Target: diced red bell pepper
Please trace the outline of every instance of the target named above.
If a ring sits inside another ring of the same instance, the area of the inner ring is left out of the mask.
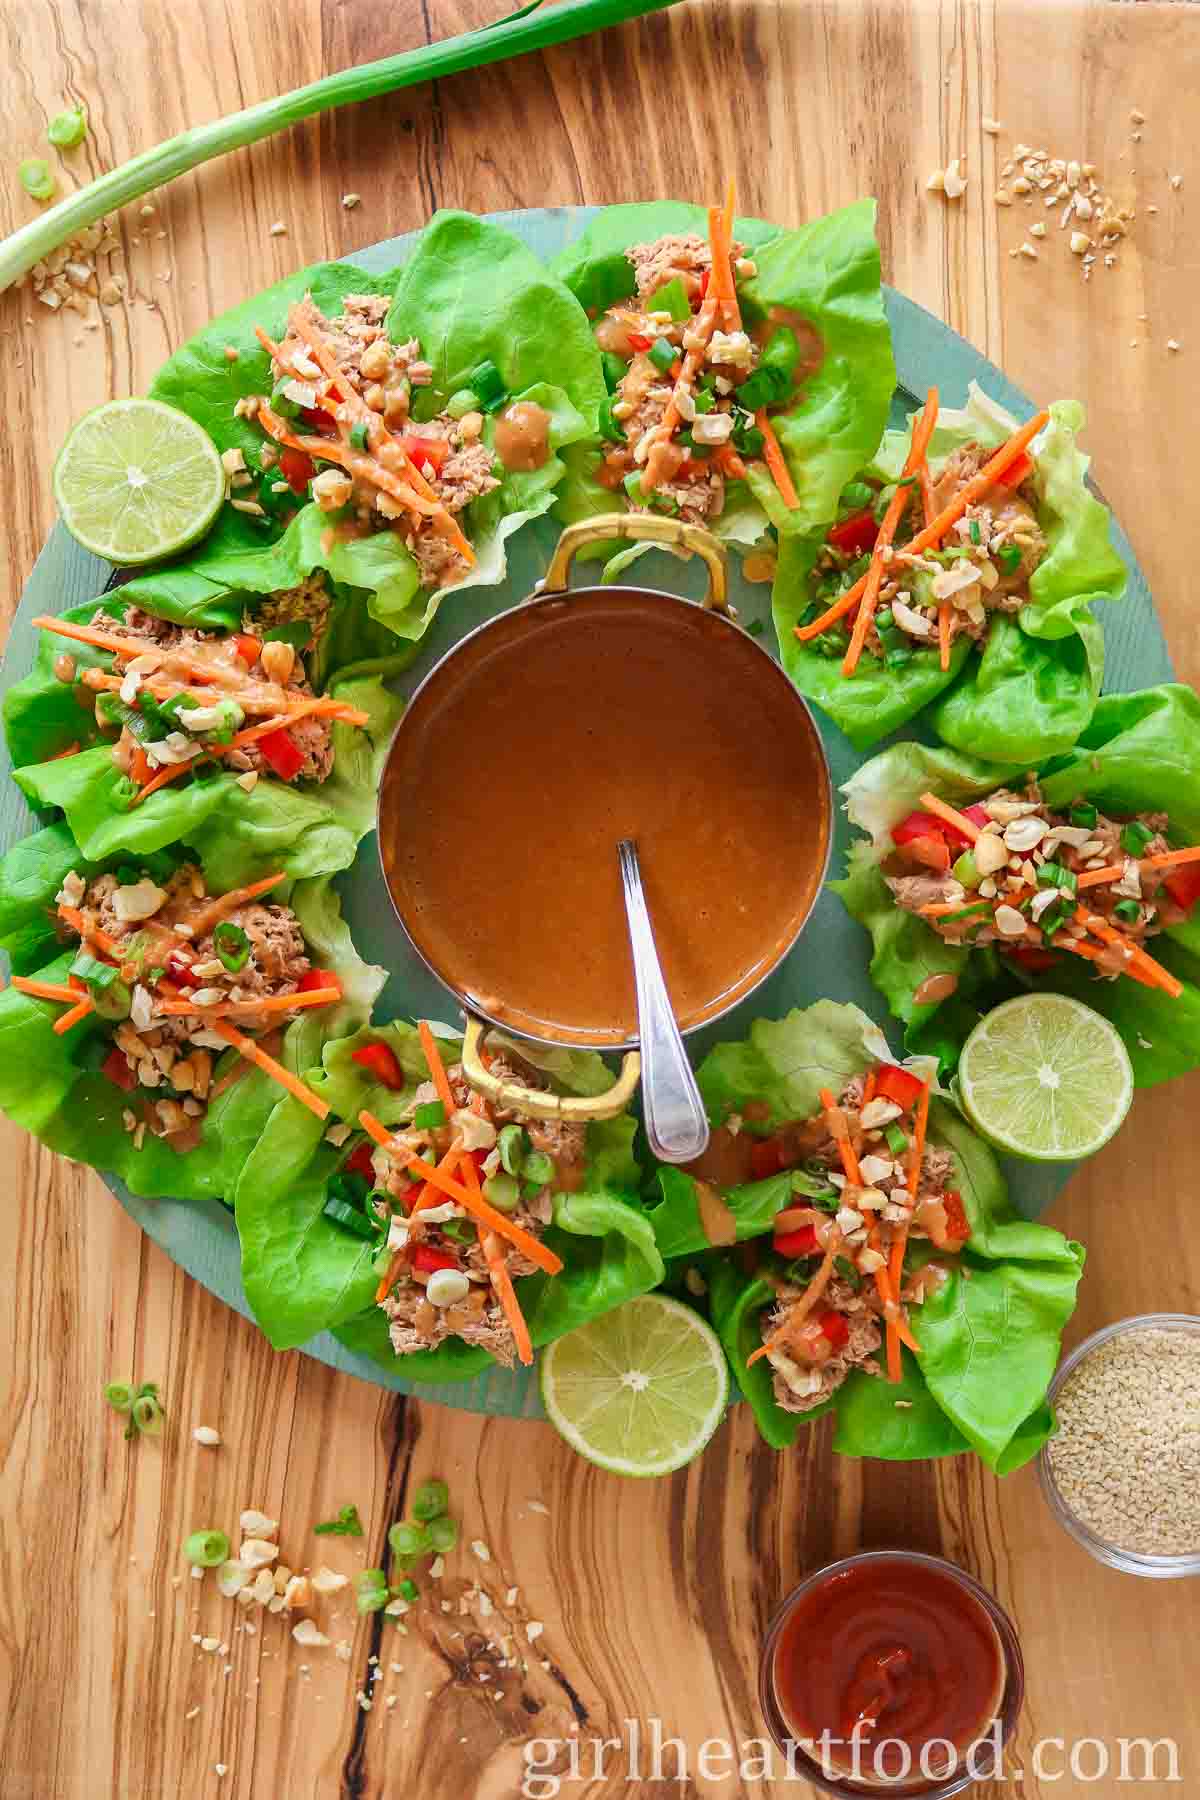
[[[414,1269],[428,1274],[447,1269],[458,1269],[460,1265],[456,1257],[440,1251],[422,1242],[415,1247],[412,1257],[412,1265]]]
[[[1058,959],[1053,952],[1036,945],[1015,945],[1007,949],[1007,953],[1012,959],[1031,972],[1042,972],[1056,966]]]
[[[871,509],[867,508],[834,525],[828,532],[828,542],[843,553],[855,556],[871,551],[875,544],[879,528]]]
[[[278,465],[281,476],[296,495],[303,495],[316,472],[315,464],[308,454],[290,447],[284,447],[280,452]]]
[[[306,992],[336,988],[341,992],[340,981],[329,969],[311,968],[301,977],[297,985],[300,992]]]
[[[989,824],[990,818],[985,805],[980,801],[961,809],[965,817],[969,819],[981,830]],[[946,829],[956,837],[962,836],[954,827],[947,825]]]
[[[1027,453],[1022,453],[997,480],[998,485],[1011,489],[1017,488],[1033,471],[1033,460]]]
[[[970,1238],[971,1232],[969,1220],[966,1214],[961,1195],[958,1191],[950,1191],[946,1195],[944,1204],[945,1208],[948,1237],[961,1245]]]
[[[135,1074],[122,1050],[114,1044],[101,1066],[101,1074],[125,1092],[131,1092],[137,1084]]]
[[[325,409],[317,407],[300,409],[300,417],[303,423],[312,429],[327,435],[336,433],[337,426],[335,418]]]
[[[351,1060],[368,1072],[376,1081],[395,1091],[402,1091],[406,1084],[405,1076],[391,1047],[382,1041],[375,1041],[364,1045],[352,1053]]]
[[[849,1327],[845,1316],[838,1312],[831,1310],[821,1315],[818,1322],[822,1332],[836,1351],[844,1347],[849,1339]]]
[[[374,1171],[372,1159],[372,1144],[368,1141],[364,1141],[355,1150],[343,1166],[343,1171],[361,1175],[369,1182],[374,1183]]]
[[[450,446],[446,440],[405,434],[400,441],[406,454],[418,468],[427,463],[436,471],[440,471],[449,454]]]
[[[262,644],[258,638],[249,634],[239,633],[234,635],[234,643],[238,657],[249,666],[253,666],[261,654]]]
[[[707,296],[711,275],[711,271],[706,269],[701,273],[698,292],[701,302]]]
[[[631,332],[627,338],[634,351],[645,352],[649,350],[654,340],[647,335]]]
[[[293,780],[304,765],[304,756],[287,729],[282,727],[257,739],[259,750],[273,773],[280,779],[286,782]]]
[[[945,828],[942,820],[933,814],[916,809],[892,827],[891,835],[894,843],[902,845],[920,838],[941,837]]]
[[[773,1247],[777,1253],[789,1260],[805,1257],[815,1254],[819,1249],[815,1226],[808,1224],[790,1232],[776,1233],[773,1240]]]
[[[925,1092],[926,1084],[908,1070],[893,1064],[882,1064],[877,1071],[875,1097],[892,1101],[906,1111],[914,1109]]]
[[[1200,861],[1180,865],[1165,874],[1164,884],[1172,899],[1181,907],[1188,911],[1200,898]]]
[[[754,1140],[750,1152],[750,1167],[752,1178],[757,1181],[767,1179],[782,1172],[786,1165],[784,1145],[778,1136]]]

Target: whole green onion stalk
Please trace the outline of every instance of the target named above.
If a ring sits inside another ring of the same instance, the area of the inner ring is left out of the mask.
[[[0,246],[0,292],[17,282],[39,261],[110,212],[215,157],[254,143],[319,112],[547,47],[672,4],[675,0],[580,0],[541,11],[542,0],[531,0],[530,4],[484,28],[337,73],[223,119],[188,130],[103,175],[9,236]]]

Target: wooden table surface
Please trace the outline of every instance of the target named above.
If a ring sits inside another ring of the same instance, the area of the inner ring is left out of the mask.
[[[563,1783],[564,1795],[762,1795],[772,1787],[696,1761],[703,1740],[757,1737],[756,1649],[771,1609],[801,1571],[863,1544],[938,1548],[976,1573],[1016,1615],[1029,1689],[1016,1755],[1025,1781],[981,1788],[988,1796],[1115,1793],[1086,1747],[1073,1776],[1052,1747],[1040,1779],[1030,1764],[1036,1739],[1172,1737],[1186,1793],[1200,1791],[1200,1703],[1189,1655],[1200,1621],[1194,1584],[1147,1585],[1098,1567],[1052,1526],[1030,1469],[999,1484],[970,1457],[925,1467],[833,1461],[824,1424],[783,1457],[763,1447],[743,1406],[689,1471],[655,1484],[624,1483],[579,1462],[546,1425],[483,1419],[393,1397],[294,1354],[280,1355],[143,1239],[98,1180],[5,1126],[3,1368],[0,1796],[17,1797],[407,1795],[436,1800],[519,1794],[528,1739],[580,1737],[587,1745],[651,1717],[690,1746],[689,1782],[640,1780],[614,1750],[600,1780]],[[141,391],[164,356],[208,318],[296,267],[419,225],[440,204],[475,209],[716,194],[732,168],[744,209],[792,224],[865,193],[878,194],[885,275],[997,360],[1031,394],[1083,398],[1096,470],[1149,575],[1182,678],[1200,677],[1194,589],[1194,426],[1200,365],[1195,111],[1200,94],[1200,13],[1194,6],[1015,0],[688,0],[674,11],[550,53],[327,116],[191,175],[123,219],[132,299],[91,332],[12,293],[1,297],[5,603],[10,612],[51,521],[50,466],[70,420],[105,397]],[[486,0],[290,0],[7,0],[1,12],[0,223],[8,231],[32,212],[13,175],[67,99],[87,103],[93,128],[65,179],[89,176],[178,131],[336,69],[484,21]],[[330,1563],[348,1572],[380,1559],[387,1526],[428,1475],[447,1478],[469,1539],[491,1546],[487,1565],[462,1549],[447,1560],[448,1612],[424,1602],[404,1638],[340,1609],[350,1660],[295,1645],[277,1618],[252,1633],[211,1585],[179,1580],[184,1533],[255,1505],[280,1518],[284,1560],[312,1560],[311,1522],[354,1500],[368,1529],[363,1540],[325,1540]],[[1200,1082],[1195,1078],[1139,1096],[1128,1129],[1071,1184],[1052,1220],[1092,1249],[1071,1338],[1145,1308],[1200,1310],[1191,1153]],[[1035,214],[993,207],[997,150],[1015,140],[1094,162],[1139,218],[1117,264],[1085,282],[1053,223],[1036,260],[1011,255]],[[127,1446],[99,1394],[104,1380],[131,1373],[162,1382],[170,1425],[163,1440]],[[955,205],[925,191],[929,171],[965,153],[967,195]],[[511,1630],[528,1649],[529,1674],[495,1668],[495,1643]],[[482,1579],[496,1606],[459,1607],[458,1593]],[[200,1422],[221,1430],[219,1450],[192,1442]]]

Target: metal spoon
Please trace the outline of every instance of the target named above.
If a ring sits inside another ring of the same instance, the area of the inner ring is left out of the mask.
[[[659,1161],[676,1164],[697,1158],[708,1145],[710,1133],[704,1106],[686,1054],[661,968],[645,898],[636,847],[632,840],[622,840],[617,844],[635,975],[643,1072],[642,1083],[645,1124],[651,1149]]]

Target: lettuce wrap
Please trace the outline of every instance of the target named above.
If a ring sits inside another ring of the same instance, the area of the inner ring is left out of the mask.
[[[139,1097],[117,1085],[100,1069],[113,1042],[113,1027],[94,1014],[62,1036],[52,1030],[62,1006],[8,987],[0,991],[0,1110],[53,1151],[119,1177],[134,1194],[190,1199],[212,1197],[232,1202],[244,1166],[281,1106],[293,1107],[320,1132],[320,1123],[258,1068],[242,1062],[236,1050],[225,1051],[213,1067],[213,1092],[194,1146],[182,1151],[148,1131],[137,1145],[124,1115]],[[61,821],[17,844],[0,865],[0,945],[10,956],[15,972],[64,983],[79,948],[75,940],[65,951],[52,925],[56,894],[71,869],[88,881],[105,868],[83,857]],[[387,974],[357,957],[327,876],[277,889],[271,898],[284,899],[297,916],[313,966],[334,972],[344,995],[337,1005],[303,1013],[284,1031],[277,1058],[291,1073],[301,1075],[318,1057],[320,1043],[357,1027],[368,1015]],[[164,881],[175,859],[160,852],[142,866]]]
[[[355,1139],[335,1148],[324,1141],[321,1125],[294,1100],[275,1117],[243,1168],[235,1202],[246,1294],[260,1326],[276,1349],[297,1345],[329,1327],[347,1346],[414,1380],[439,1382],[470,1378],[492,1364],[487,1350],[454,1337],[431,1350],[397,1356],[389,1340],[386,1315],[373,1303],[380,1272],[379,1243],[356,1237],[331,1221],[324,1211],[330,1179],[356,1151]],[[641,1176],[633,1154],[634,1118],[626,1115],[587,1126],[585,1177],[580,1190],[553,1196],[553,1221],[543,1241],[560,1255],[565,1267],[554,1277],[539,1273],[517,1280],[516,1291],[535,1348],[659,1284],[664,1268],[651,1231],[636,1202]],[[307,1080],[340,1119],[354,1124],[364,1108],[388,1126],[411,1116],[416,1088],[429,1078],[416,1027],[396,1021],[326,1043]],[[523,1043],[520,1056],[548,1074],[559,1091],[589,1094],[602,1091],[612,1080],[598,1054],[546,1050]],[[402,1090],[382,1084],[352,1058],[367,1043],[387,1044],[406,1078]],[[441,1042],[447,1063],[458,1057],[460,1043],[448,1038]]]
[[[853,916],[871,932],[871,975],[895,1017],[904,1022],[909,1049],[939,1056],[944,1070],[952,1069],[967,1035],[986,1010],[1035,984],[1079,998],[1111,1021],[1127,1045],[1137,1086],[1153,1085],[1200,1066],[1200,923],[1195,912],[1153,939],[1154,957],[1184,985],[1177,1000],[1122,977],[1107,981],[1067,956],[1029,976],[1016,972],[989,949],[948,944],[924,921],[896,905],[879,869],[894,825],[918,805],[921,793],[932,790],[955,805],[966,805],[1005,782],[1020,783],[1028,765],[996,766],[948,749],[899,744],[864,765],[844,788],[850,821],[870,835],[852,846],[846,878],[831,884]],[[1200,700],[1187,686],[1164,684],[1138,693],[1104,696],[1074,749],[1044,765],[1038,775],[1046,804],[1060,810],[1082,799],[1111,814],[1167,813],[1170,838],[1181,846],[1200,842]],[[958,977],[958,990],[941,1003],[917,1005],[913,994],[927,976],[945,973]]]
[[[782,533],[814,531],[834,515],[840,489],[874,449],[886,419],[895,379],[888,324],[884,313],[872,201],[860,201],[790,232],[754,219],[735,219],[732,233],[756,266],[756,274],[737,280],[738,301],[750,329],[773,314],[799,316],[819,341],[820,363],[770,416],[797,493],[797,508],[786,507],[764,463],[747,453],[745,479],[727,479],[723,509],[705,522],[721,539],[747,549],[768,539],[772,525]],[[681,202],[667,201],[608,207],[552,264],[592,319],[635,294],[635,271],[627,249],[673,235],[708,237],[707,210]],[[603,445],[595,441],[574,446],[567,456],[568,474],[555,507],[556,515],[568,524],[627,506],[625,493],[599,483]],[[610,579],[639,551],[624,550],[605,572]],[[610,556],[613,544],[585,549],[584,556]]]
[[[323,573],[331,603],[327,626],[303,657],[313,688],[367,714],[367,725],[332,724],[333,768],[325,781],[261,779],[246,793],[235,770],[216,759],[132,805],[133,785],[112,760],[113,731],[104,738],[93,713],[79,702],[95,699],[79,681],[86,669],[113,670],[113,654],[43,630],[32,671],[5,695],[3,718],[16,781],[35,808],[61,808],[82,853],[97,862],[123,850],[138,856],[184,840],[197,852],[213,885],[232,889],[273,864],[301,879],[349,867],[362,836],[372,828],[381,763],[404,704],[383,683],[415,654],[379,617],[400,561],[408,555],[393,534],[322,547],[325,523],[317,506],[307,506],[275,543],[245,547],[240,530],[220,526],[190,559],[143,575],[63,616],[66,621],[90,626],[98,609],[118,621],[133,607],[190,630],[228,633],[251,629],[265,601]],[[53,665],[68,650],[76,667],[74,681],[60,681]]]
[[[954,639],[948,670],[942,671],[937,647],[919,648],[899,667],[866,652],[852,677],[841,675],[843,642],[830,633],[803,643],[793,633],[813,601],[812,573],[821,545],[819,537],[791,535],[782,544],[772,601],[784,666],[801,691],[834,721],[858,750],[866,749],[929,708],[928,720],[945,742],[988,760],[1034,762],[1071,748],[1091,717],[1104,675],[1103,631],[1091,607],[1094,600],[1120,598],[1126,581],[1125,567],[1110,539],[1108,511],[1085,486],[1089,459],[1076,447],[1085,416],[1076,402],[1053,404],[1049,423],[1034,441],[1030,477],[1046,551],[1028,582],[1030,599],[1017,614],[990,611],[988,635],[980,654],[965,634]],[[965,409],[942,409],[928,452],[935,482],[951,453],[972,442],[992,451],[1011,437],[1017,422],[971,382]],[[868,480],[894,484],[900,477],[911,441],[912,420],[907,431],[886,431],[873,459],[859,470]]]
[[[421,356],[433,369],[429,384],[414,390],[413,419],[428,422],[485,362],[499,371],[508,400],[535,402],[549,413],[549,457],[533,471],[498,470],[500,486],[470,502],[458,517],[477,559],[463,579],[433,591],[421,587],[420,568],[398,533],[377,534],[393,540],[382,553],[389,570],[388,598],[377,614],[399,635],[414,641],[423,634],[449,587],[496,584],[506,573],[505,541],[521,524],[547,511],[565,468],[559,451],[594,431],[604,388],[586,318],[567,290],[510,232],[470,214],[448,211],[434,215],[403,267],[378,275],[341,263],[315,265],[277,284],[208,325],[169,359],[152,384],[152,396],[178,407],[203,425],[221,450],[240,449],[252,474],[263,470],[264,432],[254,419],[234,416],[236,402],[273,393],[272,362],[254,333],[258,326],[276,340],[284,336],[290,306],[308,296],[327,319],[339,315],[348,295],[376,295],[388,298],[387,331],[395,344],[418,338]],[[262,529],[278,530],[280,506],[272,469],[259,482],[256,492],[268,515]],[[487,417],[483,441],[494,442],[495,417]]]
[[[786,1411],[775,1401],[770,1363],[747,1360],[762,1341],[760,1316],[776,1299],[764,1270],[786,1266],[766,1248],[758,1269],[746,1265],[743,1253],[712,1251],[699,1223],[692,1179],[682,1171],[659,1169],[662,1199],[649,1213],[661,1249],[672,1258],[693,1256],[707,1288],[710,1315],[763,1435],[777,1449],[793,1444],[805,1423],[827,1411],[835,1414],[834,1449],[840,1454],[906,1461],[973,1450],[1001,1474],[1026,1462],[1054,1430],[1046,1395],[1083,1266],[1083,1249],[1052,1229],[1025,1220],[1011,1207],[996,1157],[943,1098],[932,1099],[927,1141],[948,1153],[971,1233],[966,1247],[949,1265],[948,1278],[909,1313],[922,1355],[904,1353],[902,1381],[897,1385],[855,1368],[829,1400],[801,1415]],[[714,1047],[697,1074],[712,1122],[751,1110],[755,1117],[740,1129],[763,1133],[818,1109],[821,1086],[837,1092],[849,1078],[890,1057],[879,1029],[856,1007],[823,1001],[776,1021],[756,1020],[746,1041]],[[722,1192],[743,1239],[767,1235],[779,1209],[804,1202],[791,1173]]]

